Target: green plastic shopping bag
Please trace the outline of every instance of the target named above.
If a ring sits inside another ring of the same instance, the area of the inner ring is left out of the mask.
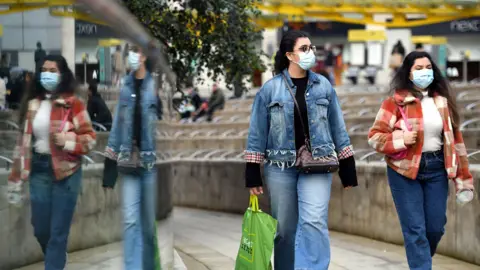
[[[250,199],[250,206],[245,213],[242,226],[242,236],[236,262],[235,270],[265,270],[272,269],[271,262],[271,257],[273,252],[274,242],[274,238],[276,233],[277,221],[269,215],[260,210],[257,196],[251,194]]]
[[[154,244],[155,251],[154,249],[155,255],[155,270],[160,270],[162,269],[161,264],[160,255],[160,251],[158,245],[158,240],[157,231],[158,225],[157,227],[157,223],[155,220],[154,241],[155,239]]]

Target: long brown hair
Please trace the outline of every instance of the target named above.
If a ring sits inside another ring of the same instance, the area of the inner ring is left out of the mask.
[[[448,102],[449,109],[452,120],[452,124],[455,129],[458,128],[460,119],[456,102],[455,94],[450,85],[428,53],[421,51],[413,51],[406,56],[401,67],[398,70],[391,83],[391,91],[400,90],[407,90],[416,97],[421,98],[422,94],[414,88],[414,86],[410,78],[411,69],[414,64],[416,59],[423,58],[428,58],[431,63],[434,75],[434,79],[428,88],[428,95],[432,97],[437,94],[446,98]]]

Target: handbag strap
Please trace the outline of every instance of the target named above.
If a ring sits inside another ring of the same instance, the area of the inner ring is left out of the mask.
[[[405,112],[403,107],[399,106],[398,107],[400,112],[402,116],[402,118],[403,118],[408,131],[412,131],[412,129],[409,123],[408,124],[408,119]]]
[[[68,117],[70,113],[71,109],[67,109],[67,113],[66,113],[64,118],[62,122],[58,131],[59,132],[61,132],[63,130],[67,120],[68,120]]]
[[[305,126],[305,124],[304,124],[301,111],[294,94],[287,80],[285,75],[282,75],[286,85],[287,85],[287,89],[288,89],[291,95],[295,105],[295,107],[299,116],[300,121],[304,135],[305,139],[305,144],[306,142],[307,147],[311,147],[309,145],[309,141]]]

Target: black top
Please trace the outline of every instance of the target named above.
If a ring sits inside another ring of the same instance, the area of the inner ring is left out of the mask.
[[[141,109],[141,102],[140,104],[141,98],[141,88],[143,81],[143,79],[136,79],[135,77],[134,84],[135,96],[134,119],[133,128],[134,132],[133,136],[133,140],[136,140],[138,148],[141,149],[141,137],[142,132],[141,129],[142,125],[141,120],[142,122]]]
[[[304,78],[292,78],[292,83],[296,86],[296,90],[295,97],[299,106],[302,115],[301,115],[304,125],[305,123],[305,132],[304,131],[296,108],[294,108],[294,118],[295,134],[295,138],[296,150],[299,150],[301,146],[305,145],[305,134],[309,137],[308,115],[307,112],[306,95],[305,97],[308,80],[308,76]]]
[[[292,78],[292,82],[296,87],[295,97],[299,106],[302,115],[301,116],[305,125],[306,134],[309,138],[308,116],[307,111],[307,106],[305,97],[308,81],[308,77],[303,78]],[[256,163],[247,163],[246,168],[245,176],[246,182],[246,187],[255,187],[262,186],[262,181],[260,168],[260,164]],[[305,134],[296,108],[294,108],[294,115],[295,137],[296,150],[300,150],[298,149],[305,144]]]

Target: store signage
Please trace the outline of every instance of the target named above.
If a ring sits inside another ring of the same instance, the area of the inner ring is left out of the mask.
[[[440,23],[420,26],[411,28],[412,30],[412,35],[431,35],[435,36],[440,35],[446,35],[469,34],[480,34],[480,17],[473,18],[463,19]]]
[[[462,32],[462,33],[469,32],[479,32],[480,30],[480,19],[476,19],[472,20],[461,20],[453,21],[450,23],[450,27],[451,31]]]
[[[79,20],[75,20],[75,35],[78,37],[100,38],[114,38],[118,36],[113,32],[111,28],[107,26],[88,22]]]
[[[96,35],[98,31],[97,26],[96,24],[84,23],[76,23],[75,28],[76,26],[76,35]]]

